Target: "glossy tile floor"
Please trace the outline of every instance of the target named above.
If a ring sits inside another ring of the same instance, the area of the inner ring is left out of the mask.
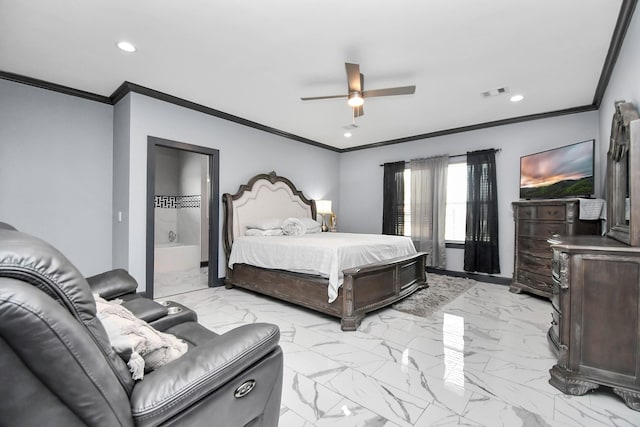
[[[205,266],[204,268],[196,268],[179,271],[156,273],[154,275],[154,294],[155,298],[161,298],[200,289],[205,289],[208,287],[207,276],[208,270]]]
[[[566,396],[548,384],[548,370],[556,363],[545,338],[550,320],[550,302],[524,294],[511,294],[505,286],[479,283],[429,318],[421,318],[390,309],[383,309],[367,316],[357,332],[342,332],[336,319],[240,290],[228,290],[223,287],[188,292],[168,298],[196,309],[201,323],[220,334],[244,323],[268,322],[280,325],[285,367],[280,426],[467,426],[640,426],[640,413],[628,408],[622,400],[605,388],[583,396]]]

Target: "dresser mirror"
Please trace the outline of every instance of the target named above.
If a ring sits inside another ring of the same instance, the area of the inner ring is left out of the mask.
[[[607,213],[608,229],[607,236],[632,246],[640,246],[640,209],[634,209],[634,203],[640,203],[640,124],[637,112],[630,103],[616,103],[616,109],[609,151],[607,155]],[[616,130],[616,116],[620,112],[624,113],[619,115],[620,124]],[[626,125],[623,121],[626,113]],[[627,106],[626,111],[621,107]]]

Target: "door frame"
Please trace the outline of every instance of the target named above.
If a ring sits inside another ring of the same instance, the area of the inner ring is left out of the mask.
[[[219,150],[161,138],[152,136],[147,136],[147,172],[146,253],[146,296],[150,298],[154,297],[154,268],[155,246],[155,183],[156,147],[164,147],[187,151],[208,156],[209,174],[209,225],[208,236],[209,244],[208,267],[208,287],[222,286],[222,281],[218,277],[219,233],[219,211],[218,207],[219,193]]]

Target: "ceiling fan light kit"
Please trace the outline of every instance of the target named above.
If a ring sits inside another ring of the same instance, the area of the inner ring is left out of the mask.
[[[348,105],[352,107],[358,107],[363,105],[364,103],[364,99],[359,92],[353,92],[349,94],[348,101]]]
[[[348,95],[337,95],[313,97],[301,97],[302,101],[325,99],[347,98],[347,103],[353,110],[353,117],[358,117],[364,114],[363,110],[364,98],[373,97],[397,95],[406,95],[415,93],[415,86],[409,86],[389,88],[371,90],[367,91],[364,90],[364,75],[360,73],[359,64],[349,63],[345,63],[345,66],[347,74],[348,90]]]

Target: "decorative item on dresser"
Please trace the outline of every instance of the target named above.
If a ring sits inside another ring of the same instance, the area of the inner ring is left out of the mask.
[[[623,102],[616,102],[609,150],[607,158],[608,182],[607,203],[609,207],[607,236],[597,237],[580,236],[550,239],[553,255],[553,270],[552,322],[547,338],[559,361],[550,371],[550,383],[566,394],[581,395],[602,385],[610,387],[634,410],[640,411],[640,218],[634,206],[640,199],[640,121],[634,106]]]
[[[551,252],[547,240],[552,237],[580,235],[600,234],[600,219],[589,220],[580,218],[580,209],[581,199],[560,199],[517,201],[512,203],[515,222],[515,242],[513,279],[509,291],[516,293],[523,291],[550,298],[552,294],[551,263]],[[598,199],[585,199],[591,201]]]

